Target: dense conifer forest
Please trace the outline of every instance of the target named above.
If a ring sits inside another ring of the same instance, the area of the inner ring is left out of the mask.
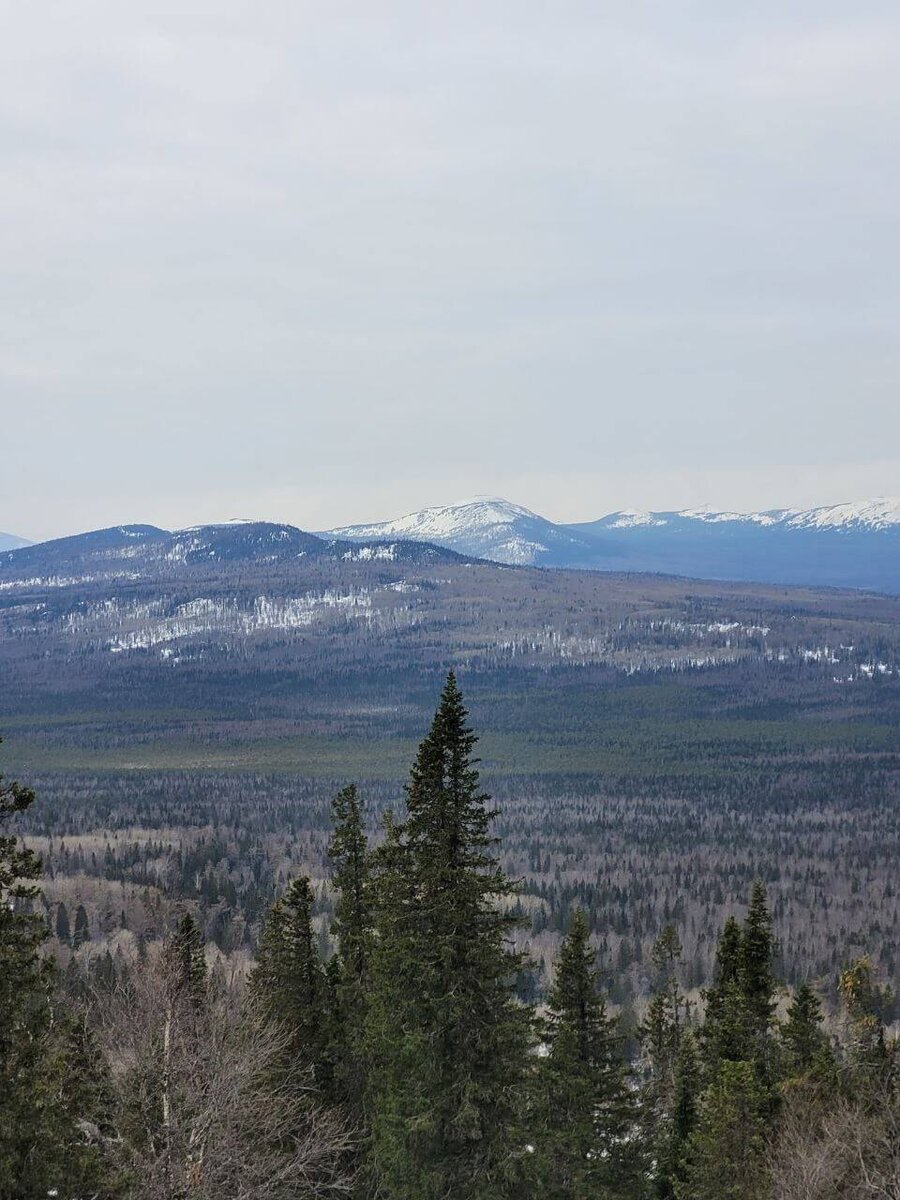
[[[0,791],[0,1198],[341,1197],[418,1200],[559,1197],[565,1200],[833,1200],[900,1195],[900,1091],[895,1002],[879,949],[890,940],[829,932],[830,956],[775,934],[785,924],[797,871],[815,888],[816,865],[780,859],[769,821],[788,829],[800,807],[773,795],[760,842],[741,846],[741,820],[731,814],[732,857],[707,865],[682,811],[683,843],[670,842],[665,795],[643,797],[644,855],[655,844],[661,871],[642,900],[622,883],[636,863],[611,836],[625,802],[572,794],[569,813],[606,831],[604,858],[579,875],[573,830],[551,825],[543,844],[532,843],[529,882],[520,882],[515,813],[494,805],[480,780],[476,737],[452,672],[399,798],[348,785],[335,793],[315,823],[288,820],[289,797],[270,800],[271,841],[242,823],[240,788],[216,797],[218,821],[189,842],[172,837],[181,788],[160,780],[158,825],[137,838],[122,820],[103,844],[59,829],[59,800],[46,812],[30,785],[4,782]],[[727,881],[731,911],[713,932],[696,896]],[[832,817],[824,805],[816,813],[825,845],[834,846]],[[102,880],[102,908],[86,902],[89,879]],[[321,865],[317,875],[292,870],[303,855]],[[884,871],[884,899],[893,900],[893,878]],[[871,862],[886,850],[871,837]],[[203,783],[190,801],[203,811]]]

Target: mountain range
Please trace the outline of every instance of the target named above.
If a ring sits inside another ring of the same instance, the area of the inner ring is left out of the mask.
[[[139,579],[151,573],[154,577],[183,568],[214,567],[218,564],[243,563],[261,567],[301,561],[331,560],[404,563],[459,562],[465,559],[452,549],[401,538],[362,541],[320,537],[286,524],[266,522],[241,521],[199,526],[174,532],[149,525],[124,525],[23,546],[0,553],[0,588],[16,580],[39,583],[42,576],[67,584],[69,575],[91,580],[116,577]]]
[[[880,499],[808,509],[774,509],[744,514],[706,508],[675,511],[620,510],[588,523],[557,524],[519,505],[497,497],[478,497],[457,504],[428,508],[393,520],[341,527],[321,536],[352,541],[393,537],[427,541],[465,554],[509,564],[631,572],[649,572],[728,580],[863,588],[900,593],[900,499]]]
[[[284,523],[232,522],[171,531],[148,525],[125,525],[35,544],[0,533],[0,573],[7,578],[92,572],[127,567],[133,578],[151,566],[246,561],[262,565],[301,559],[387,560],[414,563],[462,558],[483,559],[507,565],[673,575],[707,579],[857,588],[900,594],[900,500],[881,499],[809,509],[775,509],[743,514],[706,508],[671,511],[620,510],[590,522],[560,524],[500,497],[478,497],[455,504],[431,507],[391,520],[352,525],[314,534]]]

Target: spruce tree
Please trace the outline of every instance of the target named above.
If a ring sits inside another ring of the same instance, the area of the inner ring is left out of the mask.
[[[312,924],[313,894],[309,879],[302,875],[293,881],[270,911],[257,952],[257,961],[250,977],[250,989],[260,1011],[267,1017],[278,1021],[289,1033],[294,1060],[316,1071],[318,1080],[322,1081],[323,1062],[322,1057],[325,1029],[325,981]]]
[[[487,796],[481,791],[474,750],[476,741],[454,675],[450,673],[427,738],[421,744],[406,788],[407,814],[402,826],[390,825],[378,857],[371,997],[367,1022],[373,1160],[380,1193],[389,1200],[492,1200],[512,1193],[517,1162],[523,1157],[523,1143],[515,1132],[528,1064],[531,1017],[515,998],[514,983],[523,959],[509,947],[508,937],[515,918],[501,911],[497,903],[515,891],[497,860]]]
[[[169,985],[173,995],[185,997],[198,1007],[206,999],[207,975],[202,934],[196,920],[188,913],[184,913],[179,920],[175,931],[165,945],[164,956]],[[115,968],[110,957],[110,968],[115,979]]]
[[[821,1089],[832,1089],[836,1083],[834,1058],[827,1036],[822,1028],[823,1018],[821,1002],[808,983],[803,982],[797,988],[780,1031],[782,1050],[782,1076],[791,1083],[806,1081]]]
[[[76,911],[74,930],[72,941],[72,945],[73,949],[77,949],[83,944],[91,940],[90,928],[87,913],[83,904],[79,904]]]
[[[40,862],[33,852],[23,847],[15,834],[6,833],[7,822],[29,809],[35,798],[34,791],[16,782],[6,783],[0,775],[0,1200],[11,1200],[17,1196],[46,1194],[39,1189],[52,1186],[52,1177],[47,1177],[40,1140],[45,1131],[41,1081],[46,1059],[46,1039],[49,1026],[49,969],[41,962],[40,949],[48,933],[45,922],[31,910],[39,891]]]
[[[753,1065],[744,1061],[723,1061],[701,1101],[696,1128],[688,1141],[684,1177],[674,1185],[676,1200],[765,1200],[769,1195],[766,1167],[765,1123],[763,1113],[765,1097],[759,1085]]]
[[[681,960],[681,946],[673,926],[667,926],[656,941],[652,953],[655,975],[654,988],[640,1032],[649,1074],[643,1097],[643,1113],[646,1139],[656,1166],[653,1183],[654,1195],[664,1198],[670,1197],[686,1134],[682,1128],[686,1113],[685,1106],[692,1100],[685,1092],[688,1066],[696,1068],[696,1047],[692,1038],[688,1053],[681,1055],[682,1043],[686,1035],[687,1005],[678,982],[677,968]],[[683,1110],[678,1118],[675,1111],[679,1108]]]
[[[362,806],[355,784],[339,791],[332,803],[333,831],[327,851],[335,869],[332,882],[336,892],[335,913],[332,930],[337,939],[337,952],[326,968],[329,1017],[328,1045],[336,1093],[360,1120],[365,1097],[364,1028],[372,935],[372,905],[369,850],[364,825]]]
[[[542,1190],[560,1200],[590,1200],[595,1196],[624,1197],[638,1194],[640,1175],[635,1139],[636,1116],[620,1039],[598,988],[598,974],[584,914],[576,909],[564,940],[552,988],[548,995],[546,1029],[547,1056],[541,1062],[537,1112],[539,1120],[533,1135]]]
[[[722,1061],[744,1061],[749,1054],[748,1024],[741,979],[742,957],[742,937],[740,925],[735,917],[728,917],[717,946],[713,985],[705,991],[706,1009],[702,1032],[704,1057],[708,1072],[713,1075]]]
[[[65,904],[60,902],[57,907],[57,912],[55,926],[55,931],[57,939],[65,945],[69,945],[71,940],[71,932],[68,914]]]
[[[78,1034],[72,1022],[54,1011],[52,993],[54,974],[50,962],[41,958],[41,947],[49,933],[45,921],[31,910],[39,891],[40,860],[5,829],[7,822],[30,808],[35,799],[34,791],[15,782],[5,783],[0,775],[0,1200],[21,1200],[57,1193],[61,1195],[112,1194],[102,1188],[113,1185],[98,1147],[89,1144],[83,1120],[93,1121],[99,1109],[88,1103],[81,1079],[85,1070],[102,1070],[102,1061],[95,1047],[91,1048],[89,1065],[77,1046]]]
[[[748,1052],[755,1064],[760,1081],[764,1086],[771,1087],[774,1076],[774,1065],[772,1059],[774,1043],[772,1039],[776,985],[773,968],[775,953],[772,917],[768,907],[765,889],[761,881],[753,885],[750,904],[741,935],[740,978],[747,1024]]]
[[[332,929],[338,939],[338,950],[348,977],[361,992],[364,988],[371,942],[372,924],[368,847],[364,824],[362,806],[356,785],[349,785],[335,796],[332,803],[333,832],[328,847],[328,854],[334,866],[333,883],[337,896]]]
[[[640,1031],[641,1039],[651,1074],[651,1095],[655,1112],[659,1115],[670,1110],[673,1096],[675,1064],[686,1019],[687,1006],[680,989],[677,971],[681,958],[681,946],[673,926],[666,926],[656,941],[652,951],[652,961],[655,973],[654,987]]]
[[[654,1195],[667,1200],[674,1196],[677,1186],[685,1181],[688,1146],[697,1124],[698,1107],[702,1089],[702,1073],[698,1047],[693,1032],[687,1029],[681,1037],[674,1072],[672,1109],[651,1144],[656,1160],[656,1169],[654,1177]]]

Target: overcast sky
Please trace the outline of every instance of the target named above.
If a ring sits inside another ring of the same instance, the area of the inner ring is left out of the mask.
[[[900,492],[900,5],[816,2],[468,3],[80,0],[0,0],[0,432],[0,529],[35,538],[138,519],[171,526],[235,517],[281,518],[311,529],[388,516],[477,493],[500,493],[558,520],[590,519],[619,507],[806,505]]]

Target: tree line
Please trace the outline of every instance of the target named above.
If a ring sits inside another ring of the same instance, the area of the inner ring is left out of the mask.
[[[823,1200],[900,1195],[900,1056],[884,1025],[891,1000],[866,959],[854,960],[840,975],[841,1018],[826,1032],[822,1003],[812,985],[801,982],[785,1007],[778,979],[772,917],[763,883],[753,886],[745,919],[725,921],[702,1006],[692,1006],[681,984],[681,948],[675,926],[666,926],[654,946],[652,994],[640,1027],[637,1052],[628,1055],[620,1022],[607,1006],[585,913],[574,908],[542,1007],[522,1000],[526,956],[514,948],[518,889],[501,865],[490,800],[480,786],[474,733],[452,672],[409,774],[403,812],[386,814],[381,839],[370,845],[361,795],[352,784],[334,797],[329,854],[335,898],[332,953],[325,954],[313,922],[314,894],[308,877],[295,878],[270,908],[249,978],[230,981],[209,972],[200,928],[187,910],[159,949],[146,946],[126,977],[74,1004],[61,996],[41,947],[48,930],[34,908],[41,864],[9,834],[0,844],[0,1197],[249,1197],[350,1196],[365,1200],[488,1200],[549,1196],[567,1200]],[[27,811],[35,795],[15,782],[0,789],[0,820]]]

